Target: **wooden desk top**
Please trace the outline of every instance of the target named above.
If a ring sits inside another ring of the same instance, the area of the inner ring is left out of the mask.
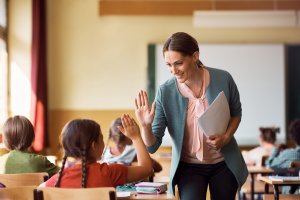
[[[283,185],[287,184],[294,185],[294,184],[299,185],[300,183],[300,181],[283,181],[273,180],[271,179],[267,176],[262,176],[258,178],[260,179],[259,180],[263,181],[269,184],[276,185]]]
[[[169,176],[154,176],[153,181],[154,182],[165,183],[169,183],[170,181],[170,180]]]
[[[248,166],[247,168],[249,173],[251,174],[252,172],[252,174],[261,173],[272,173],[275,171],[273,170],[263,166]]]

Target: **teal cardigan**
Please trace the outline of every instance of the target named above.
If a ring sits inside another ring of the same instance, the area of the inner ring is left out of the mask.
[[[183,140],[186,117],[188,102],[188,98],[183,97],[179,91],[176,82],[176,78],[172,77],[160,86],[155,98],[156,106],[154,120],[152,124],[152,131],[156,138],[156,142],[151,146],[146,147],[150,153],[155,153],[160,146],[167,126],[172,141],[172,157],[170,173],[170,182],[172,186],[168,190],[174,194],[174,186],[176,185],[174,178],[180,159],[183,144]],[[231,75],[227,71],[206,67],[210,75],[210,82],[206,92],[206,97],[210,105],[220,92],[224,91],[226,97],[229,103],[230,111],[231,116],[241,116],[242,111],[241,106],[238,89]],[[229,143],[224,146],[221,150],[227,165],[234,175],[240,188],[246,180],[248,175],[247,167],[241,154],[235,138],[233,136]]]

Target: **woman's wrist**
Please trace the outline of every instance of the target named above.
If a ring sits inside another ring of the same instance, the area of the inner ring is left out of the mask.
[[[231,134],[227,132],[227,133],[224,134],[224,145],[228,143],[229,143],[229,142],[231,139],[232,135]]]
[[[150,124],[144,124],[143,126],[142,124],[142,128],[144,131],[148,131],[152,129],[152,125]]]

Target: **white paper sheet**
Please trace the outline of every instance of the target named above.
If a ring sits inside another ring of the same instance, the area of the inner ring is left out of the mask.
[[[269,176],[269,179],[275,181],[283,181],[281,182],[286,181],[300,181],[300,177],[296,176]]]
[[[216,98],[210,106],[198,119],[198,125],[203,132],[207,135],[213,135],[222,134],[226,132],[230,118],[230,114],[229,105],[226,97],[223,91],[221,92],[220,92]]]

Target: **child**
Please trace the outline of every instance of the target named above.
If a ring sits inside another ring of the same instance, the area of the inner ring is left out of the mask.
[[[243,151],[242,154],[247,165],[261,165],[262,157],[265,156],[270,156],[270,155],[273,150],[275,146],[276,140],[276,134],[279,133],[279,128],[272,127],[268,127],[264,128],[265,127],[261,127],[259,128],[260,132],[259,141],[259,146],[249,151]]]
[[[122,125],[121,118],[116,118],[112,123],[109,130],[109,137],[108,139],[113,141],[114,145],[110,147],[107,146],[104,152],[103,156],[102,161],[109,163],[119,163],[127,165],[131,165],[133,161],[136,161],[136,153],[135,149],[132,145],[132,141],[121,132],[118,127]],[[152,160],[153,168],[154,172],[159,172],[162,170],[162,166],[156,161],[154,159],[150,159]]]
[[[113,146],[109,147],[107,146],[104,152],[102,160],[103,162],[112,163],[119,163],[127,165],[131,165],[136,156],[136,152],[134,147],[132,145],[132,141],[122,133],[118,127],[122,126],[122,123],[121,118],[116,118],[112,123],[109,130],[109,136],[108,140],[112,140],[114,144]]]
[[[59,168],[50,162],[45,156],[39,155],[29,152],[29,148],[30,148],[34,140],[35,135],[33,126],[29,120],[25,116],[17,116],[12,117],[8,118],[4,124],[3,129],[4,145],[5,143],[6,148],[10,150],[10,152],[0,157],[0,173],[5,174],[28,173],[43,172],[47,172],[50,177],[59,171]]]
[[[152,173],[151,161],[150,157],[142,140],[139,128],[134,119],[127,115],[123,115],[121,119],[123,124],[119,128],[125,135],[131,139],[137,151],[138,162],[138,166],[128,166],[120,164],[113,164],[109,165],[106,163],[97,163],[97,160],[100,160],[104,147],[103,136],[99,124],[92,120],[86,119],[75,119],[66,124],[62,132],[62,143],[64,150],[64,154],[61,171],[40,186],[53,187],[73,188],[106,187],[114,187],[125,184],[127,182],[137,181],[147,177]],[[65,163],[68,156],[76,158],[76,164],[65,169]]]
[[[274,148],[271,155],[270,156],[266,161],[266,165],[274,170],[278,173],[285,172],[289,172],[287,171],[290,166],[291,161],[296,161],[300,160],[300,119],[299,119],[292,121],[289,127],[289,135],[292,141],[296,144],[296,148],[289,148],[285,150],[282,151],[277,147]]]
[[[295,148],[288,148],[282,151],[280,151],[279,147],[275,147],[270,156],[266,161],[266,166],[269,167],[274,170],[277,174],[282,175],[289,175],[290,173],[288,170],[292,161],[299,161],[300,159],[300,119],[295,119],[297,120],[292,121],[289,126],[289,135],[291,139],[295,144]],[[289,191],[288,192],[288,187],[284,187],[282,193],[294,193],[295,189],[295,187],[294,187]]]

